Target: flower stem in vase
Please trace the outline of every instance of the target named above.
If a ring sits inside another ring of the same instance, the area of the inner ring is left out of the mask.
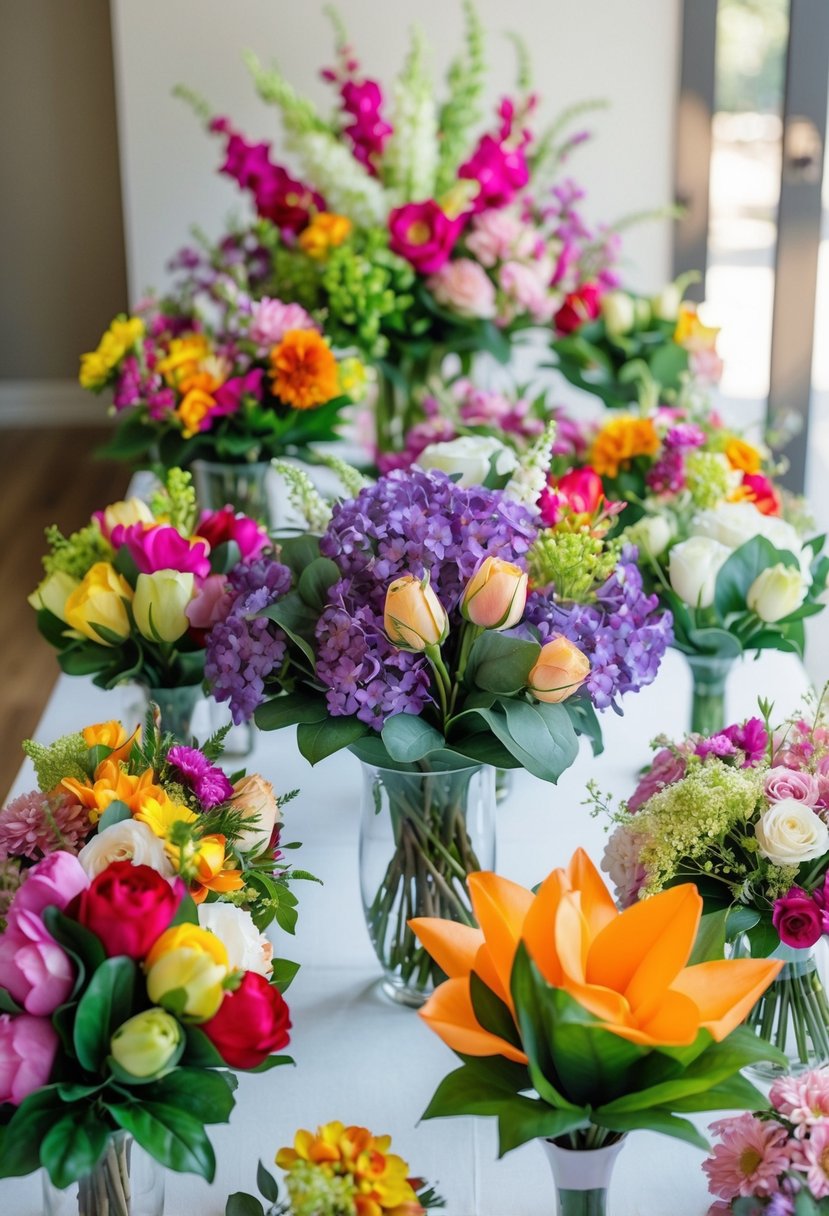
[[[747,1024],[760,1036],[774,1043],[789,1059],[788,1071],[795,1074],[826,1064],[829,1059],[829,1006],[812,951],[790,951],[803,957],[787,961],[779,976],[757,1003],[747,1018]],[[773,1078],[783,1071],[779,1066],[764,1063],[753,1066],[750,1070],[763,1079]]]

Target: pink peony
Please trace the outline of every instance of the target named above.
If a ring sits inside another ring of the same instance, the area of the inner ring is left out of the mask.
[[[266,529],[252,518],[243,514],[237,514],[230,505],[219,510],[202,512],[197,528],[197,535],[207,541],[212,551],[222,544],[233,541],[239,548],[242,561],[247,562],[255,560],[270,543],[269,537]]]
[[[269,348],[280,343],[289,330],[319,329],[319,328],[304,308],[295,303],[287,304],[278,299],[265,296],[252,306],[252,319],[249,333],[252,340],[261,346]]]
[[[470,231],[465,241],[466,247],[484,267],[493,268],[499,261],[530,256],[533,238],[514,211],[507,209],[489,209],[475,216],[472,221]]]
[[[406,204],[391,211],[388,220],[391,250],[411,263],[415,270],[422,274],[435,274],[447,262],[463,228],[465,217],[450,219],[435,200],[428,200],[423,202]]]
[[[805,949],[814,945],[823,934],[823,915],[816,901],[805,891],[798,887],[792,887],[786,894],[775,901],[772,916],[773,924],[784,944],[795,949]]]
[[[780,1176],[789,1168],[790,1160],[787,1149],[788,1135],[785,1128],[776,1122],[760,1120],[750,1112],[711,1123],[711,1130],[719,1135],[722,1142],[714,1147],[712,1154],[702,1165],[707,1176],[709,1192],[728,1201],[738,1197],[767,1197],[779,1191]]]
[[[819,784],[815,777],[808,773],[794,770],[784,766],[778,765],[769,770],[765,779],[764,792],[773,804],[788,798],[791,798],[813,808],[817,805],[820,794]]]
[[[829,1196],[829,1120],[813,1124],[808,1137],[799,1141],[792,1156],[792,1164],[796,1169],[805,1173],[808,1188],[812,1196],[819,1200]]]
[[[517,312],[525,312],[536,325],[550,322],[559,304],[559,298],[550,294],[549,286],[552,273],[552,268],[548,259],[542,258],[530,264],[526,264],[516,261],[509,261],[500,267],[498,274],[499,287],[507,298],[509,304],[503,318],[509,322]]]
[[[486,272],[473,259],[459,258],[448,262],[428,280],[428,285],[438,303],[464,316],[475,318],[492,318],[495,314],[495,287]]]
[[[829,1119],[829,1069],[816,1069],[797,1076],[785,1075],[775,1080],[770,1089],[769,1097],[773,1108],[795,1125],[795,1136],[799,1139],[806,1137],[811,1127],[817,1123]]]
[[[462,165],[458,171],[459,178],[477,181],[479,190],[474,202],[474,211],[479,212],[492,208],[500,208],[512,202],[518,192],[529,183],[529,172],[523,146],[510,147],[506,141],[501,141],[490,135],[483,135],[469,160]]]
[[[82,891],[88,886],[89,880],[80,863],[75,856],[65,851],[58,851],[52,853],[29,870],[12,903],[12,915],[25,912],[40,916],[46,907],[55,906],[62,910]]]
[[[8,1102],[17,1107],[29,1095],[48,1083],[58,1048],[58,1036],[49,1019],[25,1014],[15,1015],[0,1014],[0,1104]]]
[[[139,572],[147,574],[162,570],[173,570],[185,573],[190,571],[198,578],[205,578],[210,574],[209,547],[205,540],[185,538],[174,526],[161,524],[146,528],[138,523],[125,528],[116,528],[113,533],[113,543],[118,547],[126,545]]]
[[[38,790],[19,795],[0,811],[0,859],[21,856],[35,861],[59,849],[77,853],[84,843],[91,827],[87,810],[69,793],[45,794]]]
[[[3,985],[15,1001],[29,1013],[41,1016],[50,1014],[68,999],[74,985],[75,971],[70,959],[46,929],[39,915],[32,912],[19,910],[17,906],[23,886],[14,901],[9,915],[7,929],[0,938],[0,974],[3,978]]]
[[[634,792],[627,801],[627,809],[631,812],[636,812],[658,791],[682,779],[686,775],[687,762],[683,752],[684,745],[678,750],[666,748],[661,750],[656,754],[648,771],[642,775]]]

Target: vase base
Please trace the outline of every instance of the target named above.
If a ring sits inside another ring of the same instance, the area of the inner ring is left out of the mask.
[[[786,1066],[778,1065],[765,1061],[750,1065],[743,1070],[746,1075],[761,1083],[770,1084],[779,1078],[785,1076],[798,1076],[808,1071],[825,1068],[829,1060],[815,1056],[806,1061],[789,1059]]]
[[[430,993],[409,987],[399,977],[387,976],[380,981],[378,986],[385,998],[393,1003],[406,1008],[418,1009],[422,1007],[429,998]]]

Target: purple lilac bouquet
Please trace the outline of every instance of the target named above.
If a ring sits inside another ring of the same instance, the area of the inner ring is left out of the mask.
[[[783,1076],[772,1085],[769,1095],[771,1110],[743,1114],[714,1122],[710,1128],[720,1139],[703,1165],[711,1194],[717,1197],[707,1216],[825,1216],[829,1211],[829,1069],[817,1069],[797,1077]]]

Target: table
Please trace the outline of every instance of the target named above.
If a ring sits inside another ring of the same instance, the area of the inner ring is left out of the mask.
[[[377,990],[378,969],[364,926],[358,886],[359,762],[348,753],[338,754],[312,770],[296,751],[292,731],[259,735],[247,771],[261,771],[281,791],[300,786],[301,794],[288,808],[288,836],[304,841],[296,861],[323,879],[324,886],[301,884],[299,925],[295,940],[282,936],[279,952],[303,965],[288,994],[293,1023],[291,1051],[298,1065],[257,1076],[241,1076],[231,1124],[210,1129],[219,1162],[214,1185],[188,1175],[167,1174],[166,1216],[223,1216],[226,1194],[241,1188],[254,1192],[257,1159],[270,1164],[277,1148],[290,1143],[294,1130],[337,1119],[393,1134],[394,1146],[418,1174],[436,1183],[447,1200],[446,1216],[550,1216],[555,1206],[549,1168],[537,1145],[527,1144],[497,1162],[495,1120],[464,1118],[417,1123],[440,1078],[455,1066],[455,1058],[411,1011],[391,1005]],[[580,843],[598,860],[603,849],[606,828],[581,805],[589,778],[619,799],[631,791],[636,769],[648,759],[648,740],[662,732],[677,737],[689,723],[690,678],[682,657],[670,651],[656,684],[625,701],[625,716],[604,715],[606,753],[594,759],[584,741],[578,760],[555,787],[517,771],[511,796],[498,810],[498,870],[529,887],[566,860]],[[709,1205],[699,1150],[654,1134],[637,1133],[630,1138],[616,1165],[611,1196],[611,1216],[702,1216]],[[791,656],[769,653],[736,666],[728,687],[730,719],[751,715],[759,694],[773,698],[781,717],[796,708],[808,685],[801,664]],[[104,693],[82,678],[60,677],[35,735],[43,742],[122,712],[123,692]],[[1,1216],[34,1216],[41,1211],[38,1177],[0,1182]],[[28,761],[18,774],[12,794],[35,786]],[[699,1117],[701,1128],[717,1116]]]

